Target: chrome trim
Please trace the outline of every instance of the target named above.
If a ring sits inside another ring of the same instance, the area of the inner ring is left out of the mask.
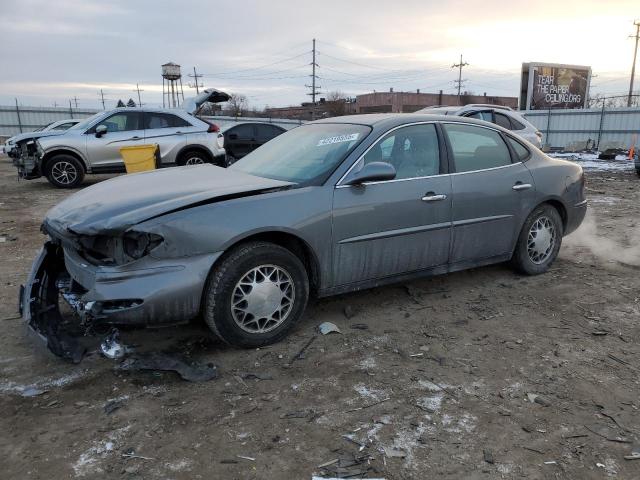
[[[511,188],[515,191],[521,191],[526,190],[532,188],[532,184],[524,183],[525,184],[520,183],[518,184],[516,184]]]
[[[584,200],[574,205],[574,209],[576,207],[581,207],[587,205],[587,199]]]
[[[421,198],[421,200],[427,202],[431,202],[445,200],[448,196],[444,194],[434,194],[432,195],[426,195]]]
[[[513,217],[515,215],[506,214],[501,215],[467,219],[454,221],[452,223],[453,226],[462,226],[474,224],[478,223],[482,223],[509,218]]]
[[[502,169],[507,168],[514,166],[523,164],[523,162],[521,161],[516,163],[512,163],[508,165],[498,166],[500,167],[494,167],[486,169],[482,169],[469,171],[452,173],[450,175],[454,176],[455,175],[463,175],[472,173],[485,172]]]
[[[368,234],[346,238],[338,242],[339,244],[354,243],[381,239],[418,233],[429,231],[440,230],[446,228],[450,228],[452,224],[451,222],[444,222],[442,223],[432,224],[424,226],[410,227],[399,229],[390,230]]]

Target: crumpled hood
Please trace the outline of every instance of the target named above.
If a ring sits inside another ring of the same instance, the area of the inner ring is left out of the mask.
[[[46,131],[44,132],[29,132],[16,135],[8,139],[7,142],[11,141],[12,144],[15,144],[26,139],[37,139],[45,137],[54,136],[58,136],[67,132],[65,131]]]
[[[208,165],[167,168],[154,171],[122,176],[102,182],[84,189],[72,195],[51,209],[46,215],[44,224],[61,233],[68,232],[87,235],[121,232],[138,223],[163,214],[195,204],[215,200],[221,197],[242,195],[292,185],[292,183],[253,176],[239,171]]]

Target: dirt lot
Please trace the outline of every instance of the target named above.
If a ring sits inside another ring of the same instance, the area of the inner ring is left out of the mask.
[[[44,239],[37,229],[46,210],[70,193],[51,188],[44,180],[19,182],[6,157],[0,159],[0,259],[2,266],[0,306],[0,477],[8,479],[44,478],[203,479],[310,479],[314,476],[399,479],[438,478],[640,478],[640,460],[624,459],[640,449],[639,375],[640,369],[640,269],[639,228],[640,182],[631,169],[587,173],[591,216],[585,228],[565,240],[559,259],[545,276],[523,277],[500,265],[312,302],[305,317],[286,341],[265,349],[239,351],[216,344],[198,320],[188,326],[144,332],[123,332],[124,341],[144,349],[168,349],[218,366],[220,378],[205,383],[188,383],[173,373],[127,373],[114,370],[117,363],[93,354],[75,366],[44,354],[28,336],[16,312],[16,290],[26,276],[36,250]],[[325,320],[338,324],[343,334],[318,335],[316,326]],[[315,337],[300,359],[291,358]],[[47,391],[32,397],[33,388]]]

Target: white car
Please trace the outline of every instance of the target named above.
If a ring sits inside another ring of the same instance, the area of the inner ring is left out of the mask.
[[[542,133],[519,113],[513,110],[509,107],[489,104],[471,104],[463,106],[453,106],[431,107],[419,110],[414,113],[452,115],[474,118],[487,121],[493,123],[510,130],[539,148],[542,146]]]
[[[10,156],[13,156],[13,152],[17,143],[26,139],[34,139],[46,136],[51,136],[60,135],[70,128],[81,122],[81,119],[65,119],[53,122],[43,127],[41,127],[31,132],[27,132],[16,135],[7,139],[3,147],[3,151]]]

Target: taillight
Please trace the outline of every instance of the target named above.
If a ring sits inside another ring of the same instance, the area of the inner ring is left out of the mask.
[[[220,131],[220,128],[215,124],[209,124],[209,127],[207,131],[209,133],[216,133]]]

